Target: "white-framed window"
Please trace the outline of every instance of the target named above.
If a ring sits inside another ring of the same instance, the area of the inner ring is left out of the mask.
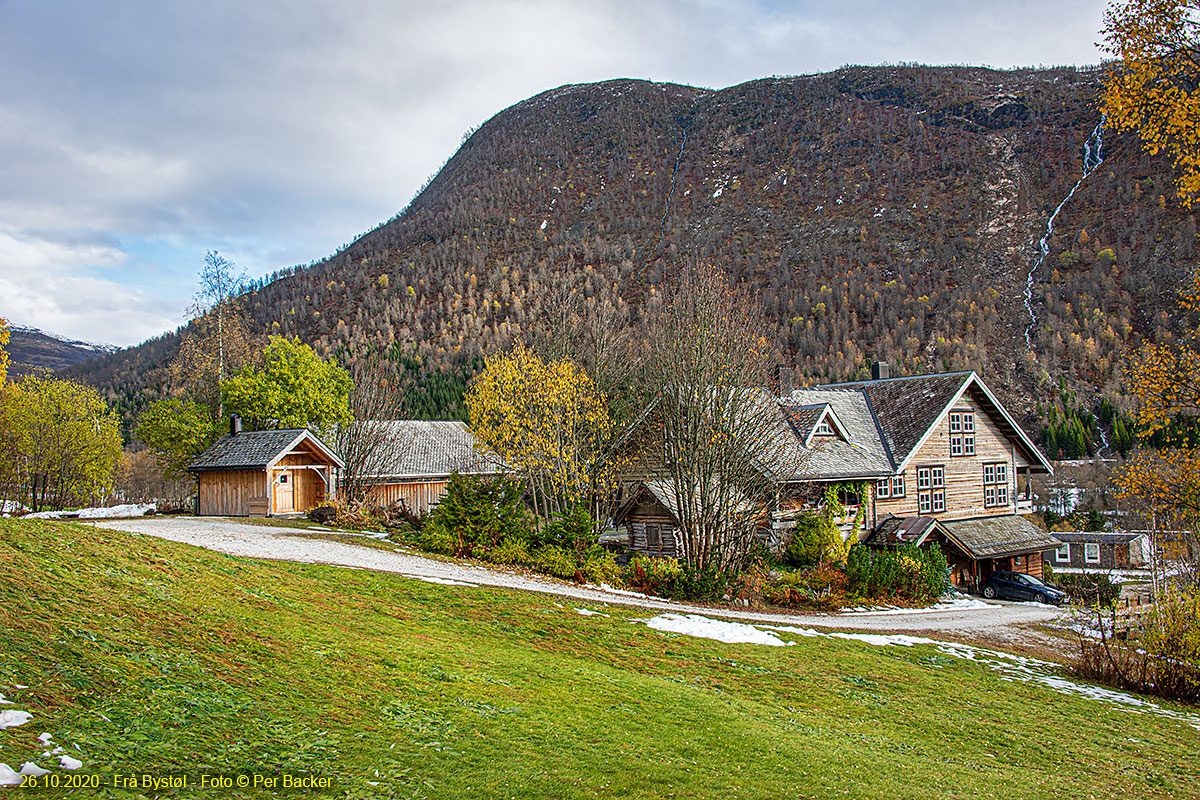
[[[891,497],[891,480],[887,478],[880,480],[877,484],[877,491],[876,495],[878,499],[886,499]]]
[[[1101,562],[1100,551],[1100,545],[1097,543],[1085,543],[1085,562],[1091,564],[1097,564]]]
[[[984,507],[1008,506],[1010,492],[1008,463],[983,464]]]
[[[814,432],[814,435],[819,436],[834,436],[834,430],[828,421],[823,418],[817,425]]]
[[[962,411],[960,412],[951,412],[949,416],[950,434],[950,456],[955,457],[971,456],[975,455],[975,438],[974,415],[972,411]]]
[[[940,466],[934,467],[917,467],[918,509],[920,513],[940,513],[945,511],[945,487],[944,468]]]
[[[1056,562],[1063,563],[1069,563],[1071,558],[1070,553],[1070,543],[1062,543],[1056,551],[1055,556]]]
[[[891,497],[895,498],[904,497],[905,495],[905,477],[902,473],[898,475],[893,476],[891,480]]]

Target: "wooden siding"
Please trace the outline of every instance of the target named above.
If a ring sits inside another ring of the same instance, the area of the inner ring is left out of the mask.
[[[315,452],[302,452],[298,451],[283,457],[271,471],[272,485],[274,489],[277,503],[280,496],[278,478],[285,471],[289,473],[289,482],[292,487],[292,512],[304,512],[324,502],[327,494],[323,473],[332,479],[332,471],[325,457]],[[289,509],[283,508],[276,505],[273,510],[277,513],[288,513]]]
[[[942,466],[945,472],[945,511],[930,514],[944,520],[1016,514],[1017,467],[1026,465],[1025,459],[1019,457],[1013,443],[986,413],[969,391],[949,411],[974,411],[975,441],[975,455],[951,457],[950,452],[950,425],[948,413],[939,420],[933,431],[904,471],[906,496],[899,498],[876,498],[875,516],[882,518],[889,514],[901,517],[921,515],[918,509],[917,469],[921,467]],[[1007,464],[1008,502],[1003,505],[984,507],[983,466],[990,463]]]
[[[371,488],[368,494],[368,504],[378,506],[389,506],[401,500],[411,513],[429,513],[446,494],[449,481],[449,477],[435,477],[427,480],[398,482],[378,485]]]
[[[267,488],[266,475],[263,470],[221,470],[198,472],[199,515],[235,516],[248,516],[250,512],[250,499],[258,497],[265,497]]]
[[[647,555],[663,557],[679,557],[674,521],[666,514],[640,514],[635,511],[625,517],[624,526],[629,534],[630,549]],[[659,532],[659,547],[652,547],[649,541],[647,531],[648,525],[657,525]]]

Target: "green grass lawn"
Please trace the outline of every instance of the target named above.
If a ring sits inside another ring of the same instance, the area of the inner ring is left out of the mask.
[[[0,760],[15,768],[30,758],[52,767],[36,737],[45,730],[85,763],[79,774],[98,776],[104,788],[29,794],[33,796],[189,796],[202,776],[322,776],[332,783],[328,790],[217,789],[210,796],[446,797],[955,798],[1200,797],[1200,733],[1178,721],[1134,714],[1034,685],[1008,682],[982,666],[940,656],[930,647],[872,647],[856,642],[798,637],[793,648],[730,644],[659,633],[629,620],[652,613],[619,606],[589,606],[612,615],[583,617],[568,600],[498,589],[434,585],[389,574],[234,558],[175,543],[65,523],[0,521],[0,691],[35,719],[0,732]],[[193,788],[157,791],[112,788],[115,775],[183,776]]]

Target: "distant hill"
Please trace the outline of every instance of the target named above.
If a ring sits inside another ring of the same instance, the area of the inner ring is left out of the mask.
[[[32,327],[13,326],[9,342],[5,348],[10,358],[10,375],[17,376],[27,374],[41,369],[58,370],[82,364],[118,350],[115,346],[74,340]]]
[[[823,75],[758,80],[721,90],[629,80],[559,87],[504,110],[478,128],[404,211],[318,264],[282,270],[246,298],[261,328],[299,337],[332,354],[369,345],[391,347],[419,375],[412,388],[412,413],[433,417],[462,413],[457,393],[483,354],[529,332],[566,291],[617,305],[636,326],[642,302],[656,302],[658,287],[688,262],[711,261],[754,288],[771,321],[778,359],[812,382],[865,377],[873,359],[890,361],[894,374],[974,367],[1035,428],[1039,404],[1065,386],[1094,408],[1101,394],[1119,397],[1122,360],[1128,348],[1178,332],[1173,290],[1196,251],[1196,219],[1174,202],[1170,165],[1144,155],[1132,139],[1103,135],[1104,160],[1063,207],[1041,263],[1038,245],[1050,217],[1084,172],[1085,147],[1098,123],[1099,70],[1006,70],[918,67],[847,68]],[[178,337],[164,337],[74,368],[74,372],[105,387],[127,415],[154,393]]]

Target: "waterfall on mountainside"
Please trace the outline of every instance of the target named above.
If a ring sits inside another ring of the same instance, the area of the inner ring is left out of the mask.
[[[1058,205],[1048,219],[1046,232],[1038,243],[1039,255],[1027,274],[1024,295],[1024,302],[1030,321],[1025,330],[1025,337],[1028,351],[1032,353],[1032,333],[1037,321],[1036,314],[1033,307],[1033,292],[1034,276],[1049,252],[1048,240],[1054,232],[1054,223],[1057,216],[1086,179],[1104,161],[1102,131],[1105,121],[1103,116],[1085,143],[1083,150],[1083,173],[1067,195]]]

